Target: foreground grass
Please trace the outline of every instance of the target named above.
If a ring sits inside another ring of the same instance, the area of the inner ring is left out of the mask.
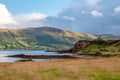
[[[106,58],[90,59],[78,59],[62,60],[54,61],[36,62],[25,62],[7,63],[0,63],[0,80],[120,80],[120,58],[118,57],[114,57],[110,58]]]

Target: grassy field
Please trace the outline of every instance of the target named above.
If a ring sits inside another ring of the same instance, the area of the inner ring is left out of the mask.
[[[120,58],[118,57],[113,57],[109,58],[105,58],[87,59],[78,59],[60,60],[53,61],[35,62],[24,62],[6,63],[0,63],[0,80],[120,80]]]

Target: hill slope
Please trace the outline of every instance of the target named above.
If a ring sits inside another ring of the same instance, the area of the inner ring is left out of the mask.
[[[120,39],[120,36],[115,34],[101,34],[103,35],[99,35],[103,38],[109,40],[115,40]],[[97,36],[98,36],[98,35],[97,34]]]
[[[97,40],[81,40],[76,43],[73,48],[72,47],[73,52],[84,51],[101,51],[114,52],[119,52],[120,50],[120,40],[99,40],[95,39]]]
[[[37,28],[33,28],[21,29],[16,29],[12,30],[11,28],[11,30],[3,29],[0,30],[0,49],[48,49],[46,48],[53,49],[66,49],[74,45],[75,42],[79,40],[93,39],[97,38],[95,36],[88,34],[81,33],[68,31],[66,30],[59,29],[48,27],[41,27]]]

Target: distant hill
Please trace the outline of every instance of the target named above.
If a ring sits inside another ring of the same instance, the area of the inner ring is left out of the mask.
[[[103,35],[99,35],[103,38],[109,40],[115,40],[120,39],[120,36],[119,35],[111,34],[101,34]],[[97,37],[98,37],[98,36],[97,35]]]
[[[0,29],[0,49],[67,49],[73,46],[76,41],[81,40],[85,40],[96,39],[96,36],[88,34],[81,33],[69,31],[68,30],[64,30],[50,27],[41,27],[37,28],[33,28],[19,29]]]

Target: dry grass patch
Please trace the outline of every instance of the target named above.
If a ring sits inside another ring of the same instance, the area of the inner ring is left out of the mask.
[[[120,58],[118,57],[114,57],[110,58],[106,58],[88,59],[78,59],[60,60],[53,61],[35,62],[25,62],[7,63],[0,63],[0,80],[120,80]]]

